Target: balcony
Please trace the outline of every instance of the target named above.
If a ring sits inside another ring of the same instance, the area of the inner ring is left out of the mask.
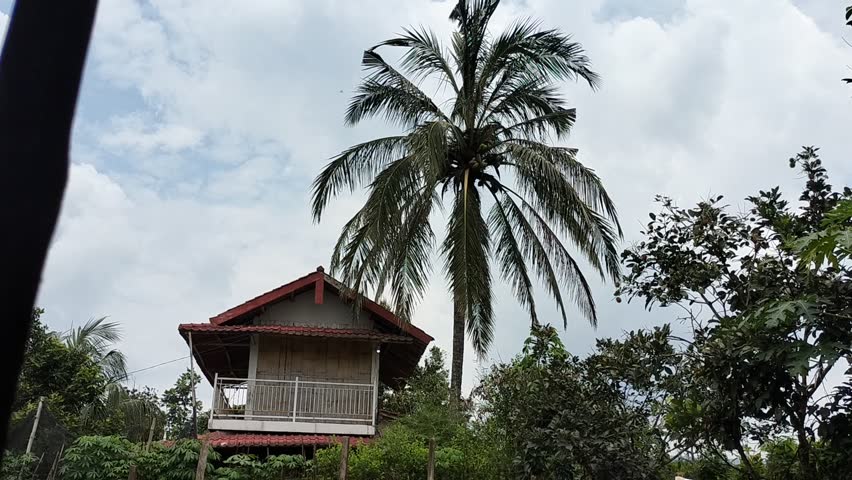
[[[375,431],[375,416],[377,405],[377,387],[371,384],[333,382],[310,379],[274,380],[215,377],[211,417],[208,425],[211,430],[230,430],[260,432],[301,433],[352,435],[373,435]]]

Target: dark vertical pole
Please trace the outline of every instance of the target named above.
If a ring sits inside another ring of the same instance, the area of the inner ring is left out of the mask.
[[[56,225],[68,174],[70,133],[84,64],[96,11],[97,0],[56,1],[52,0],[15,1],[0,59],[0,171],[0,224],[5,229],[0,239],[0,302],[4,307],[4,333],[1,345],[5,353],[5,366],[0,372],[0,445],[5,445],[9,419],[30,327],[31,316],[49,244]]]
[[[192,399],[192,404],[191,433],[190,438],[197,438],[197,408],[196,391],[194,379],[195,374],[194,367],[193,344],[192,332],[188,332],[188,340],[190,352],[190,379],[192,390],[191,389]]]
[[[339,480],[347,480],[348,474],[348,460],[350,445],[350,437],[346,436],[342,438],[342,445],[340,465],[339,476]]]
[[[428,452],[427,475],[427,480],[435,480],[435,454],[436,442],[434,438],[430,438],[428,446]]]
[[[135,465],[131,465],[129,469],[128,480],[137,480],[137,466]]]

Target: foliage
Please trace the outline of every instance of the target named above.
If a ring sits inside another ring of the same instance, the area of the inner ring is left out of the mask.
[[[417,480],[425,478],[428,455],[428,446],[418,434],[403,426],[395,425],[390,427],[373,443],[357,446],[350,451],[349,460],[349,480]],[[486,476],[465,466],[466,453],[455,446],[440,446],[436,447],[436,476],[441,479],[452,480],[470,479],[471,480],[497,478]],[[320,479],[337,479],[341,452],[341,445],[337,444],[328,448],[318,451],[313,470]]]
[[[653,389],[646,373],[636,374],[636,379],[628,378],[631,370],[612,362],[614,350],[626,351],[631,348],[610,343],[602,346],[606,349],[601,355],[582,360],[567,353],[552,326],[534,328],[531,336],[526,342],[522,354],[510,363],[495,366],[483,382],[480,393],[484,402],[483,410],[501,430],[512,465],[513,478],[536,479],[587,479],[606,478],[639,479],[656,478],[656,473],[668,460],[665,445],[653,432],[645,409],[633,404],[625,397],[624,382],[635,382],[637,393],[644,379],[648,390]]]
[[[63,461],[63,478],[70,480],[126,480],[135,455],[136,445],[123,438],[116,436],[84,436],[77,439],[66,451]]]
[[[121,340],[120,326],[113,322],[106,322],[106,316],[96,319],[91,319],[82,326],[72,329],[63,336],[63,340],[70,350],[77,352],[89,357],[101,367],[102,372],[110,382],[124,380],[126,376],[126,358],[120,350],[114,348],[114,344]]]
[[[20,418],[36,408],[39,398],[44,396],[46,404],[52,413],[56,415],[65,426],[73,430],[80,430],[81,424],[79,413],[87,405],[98,400],[108,381],[99,366],[86,352],[69,348],[53,333],[48,331],[40,318],[43,313],[43,309],[33,309],[31,333],[27,343],[23,363],[13,407],[15,417]]]
[[[225,466],[215,470],[215,478],[223,480],[277,480],[286,476],[302,476],[308,468],[308,464],[302,456],[296,455],[273,455],[266,457],[262,462],[257,456],[250,454],[235,454],[224,460]]]
[[[122,437],[114,436],[86,436],[78,438],[67,451],[63,460],[63,478],[72,479],[103,480],[126,479],[131,465],[136,465],[138,478],[142,480],[194,480],[200,449],[200,442],[193,440],[179,440],[169,447],[155,442],[147,452],[140,444],[133,443]],[[218,453],[209,449],[207,474],[214,478],[215,462],[221,458]]]
[[[443,442],[453,437],[464,422],[464,412],[457,408],[450,408],[449,375],[445,365],[445,354],[437,347],[432,347],[422,365],[419,365],[403,387],[396,390],[386,390],[382,398],[382,409],[401,415],[398,422],[419,433],[424,439],[433,438]]]
[[[450,406],[448,400],[449,387],[443,352],[433,347],[427,357],[404,388],[394,391],[385,391],[382,407],[401,414],[400,418],[380,430],[380,436],[373,442],[353,448],[349,456],[350,479],[401,479],[425,477],[429,440],[436,442],[436,475],[442,479],[497,480],[510,477],[505,469],[505,454],[501,449],[503,442],[498,439],[499,433],[486,422],[469,420],[463,409]],[[318,452],[312,470],[321,478],[337,478],[341,448],[338,444]]]
[[[170,446],[165,446],[161,444],[154,445],[150,452],[140,452],[136,459],[140,480],[194,480],[201,447],[201,443],[196,440],[181,439]],[[220,459],[220,455],[214,449],[208,449],[206,475],[212,476],[215,469],[215,463]]]
[[[331,160],[313,182],[313,214],[319,222],[333,196],[365,186],[370,190],[365,204],[344,227],[332,255],[332,271],[355,290],[382,298],[386,290],[394,311],[407,320],[425,291],[437,242],[430,215],[447,203],[450,210],[440,252],[454,301],[453,392],[459,398],[465,330],[477,354],[485,354],[492,340],[494,324],[491,264],[512,287],[519,302],[528,310],[533,323],[537,322],[532,279],[538,276],[555,302],[567,326],[566,302],[573,302],[593,325],[598,321],[591,290],[578,263],[562,242],[566,237],[599,275],[617,277],[619,267],[615,244],[620,234],[615,207],[596,173],[578,161],[575,149],[548,145],[550,139],[566,139],[576,119],[575,109],[567,107],[556,86],[564,79],[582,79],[594,88],[599,81],[580,45],[558,30],[542,28],[535,20],[520,20],[498,35],[487,29],[500,0],[459,0],[450,16],[457,28],[447,49],[429,29],[413,28],[364,52],[362,64],[367,74],[349,105],[345,122],[351,125],[379,116],[403,128],[402,135],[379,138],[350,147]],[[419,87],[426,79],[444,85],[452,96],[446,101],[431,98]],[[398,67],[393,66],[378,52],[391,46],[404,49]]]
[[[165,425],[165,415],[160,407],[160,401],[156,392],[148,387],[141,389],[129,389],[117,383],[109,383],[100,399],[84,408],[83,415],[88,420],[85,425],[87,433],[98,435],[120,434],[134,442],[144,442],[151,434],[154,439],[162,438]]]
[[[31,330],[15,400],[15,419],[22,419],[35,410],[40,397],[44,395],[46,408],[56,416],[59,422],[75,434],[120,434],[137,441],[147,438],[147,433],[154,418],[162,425],[162,416],[155,393],[151,391],[128,390],[120,383],[125,377],[124,357],[113,345],[120,337],[117,324],[105,323],[103,318],[91,321],[62,335],[49,331],[40,319],[43,310],[34,308]]]
[[[192,423],[192,390],[194,385],[198,385],[201,380],[199,374],[186,370],[177,380],[174,386],[163,393],[162,403],[166,411],[166,421],[167,435],[169,439],[188,437],[193,437],[197,434],[202,433],[206,430],[207,418],[202,413],[203,406],[201,401],[196,400],[197,423],[193,432]]]
[[[743,215],[730,214],[717,196],[690,209],[679,208],[669,199],[661,197],[662,211],[652,215],[643,240],[622,254],[628,273],[616,294],[644,300],[646,307],[676,305],[682,308],[694,334],[684,351],[682,368],[689,381],[681,395],[671,401],[666,423],[678,440],[727,461],[725,451],[738,454],[740,470],[750,479],[768,476],[746,447],[751,441],[764,446],[792,434],[796,444],[797,470],[787,474],[816,479],[825,455],[817,458],[817,436],[835,412],[837,434],[843,437],[848,431],[838,398],[827,403],[819,391],[825,379],[841,357],[849,359],[852,340],[852,298],[847,241],[850,189],[834,192],[815,148],[807,147],[790,162],[791,167],[799,166],[807,178],[798,209],[792,209],[777,187],[747,198],[751,208]]]
[[[18,454],[8,451],[4,451],[2,458],[2,465],[0,465],[0,480],[17,480],[20,478],[30,478],[33,474],[37,462],[37,458],[30,454],[22,453]]]

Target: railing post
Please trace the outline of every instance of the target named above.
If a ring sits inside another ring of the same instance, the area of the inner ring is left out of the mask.
[[[218,372],[214,373],[213,392],[213,396],[211,410],[210,418],[213,418],[215,414],[218,407],[217,406],[219,398],[219,385]]]
[[[381,350],[381,344],[376,344],[371,356],[372,361],[371,364],[371,385],[372,395],[370,409],[371,407],[371,425],[376,428],[377,422],[378,405],[379,385],[380,382],[379,377],[380,358]]]
[[[299,382],[299,376],[295,377],[294,397],[293,404],[293,422],[296,422],[298,400]]]

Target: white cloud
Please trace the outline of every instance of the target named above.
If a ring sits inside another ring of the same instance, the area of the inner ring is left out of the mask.
[[[362,2],[234,2],[198,0],[180,2],[115,0],[100,5],[88,76],[143,96],[146,110],[123,112],[104,124],[80,119],[72,153],[74,162],[60,226],[50,254],[40,301],[56,329],[105,313],[125,325],[131,368],[139,368],[182,355],[186,350],[175,330],[179,322],[199,321],[326,263],[338,230],[358,200],[341,200],[320,226],[312,225],[308,204],[310,181],[327,159],[349,144],[393,130],[375,121],[355,129],[342,127],[342,114],[360,75],[360,52],[411,24],[431,25],[446,39],[450,2],[366,0]],[[643,10],[637,2],[530,0],[503,4],[495,22],[500,25],[527,14],[572,33],[583,43],[605,82],[598,93],[582,85],[566,84],[565,94],[578,108],[579,120],[570,143],[581,148],[581,160],[599,171],[618,204],[628,240],[636,239],[655,193],[666,193],[687,204],[711,193],[724,193],[733,204],[758,189],[781,184],[792,194],[798,181],[784,163],[803,144],[819,144],[836,184],[848,184],[852,173],[844,155],[852,149],[850,93],[840,82],[852,53],[835,32],[827,31],[825,16],[816,22],[788,0],[740,1],[691,0],[667,3],[673,11]],[[672,311],[643,312],[640,306],[612,303],[610,286],[596,285],[601,325],[597,332],[573,317],[564,338],[577,354],[589,349],[596,335],[609,335],[672,318]],[[508,358],[517,352],[529,322],[505,286],[497,287],[498,332],[492,358]],[[449,348],[451,308],[438,261],[433,286],[414,320]],[[147,371],[138,379],[163,389],[175,378],[179,364]],[[540,298],[544,317],[557,318],[547,298]],[[476,365],[468,361],[466,384],[471,386]],[[804,12],[826,11],[805,0]]]
[[[152,124],[146,121],[138,115],[132,114],[125,116],[113,118],[111,124],[100,137],[99,141],[103,147],[121,152],[129,150],[142,155],[148,155],[155,151],[175,152],[198,147],[203,139],[203,134],[199,129],[184,125],[174,124]]]

